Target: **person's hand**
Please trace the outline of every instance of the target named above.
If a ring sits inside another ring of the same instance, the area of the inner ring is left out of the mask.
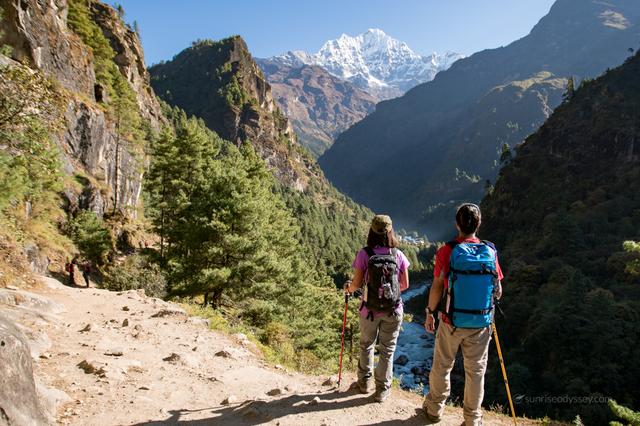
[[[352,281],[350,279],[345,282],[343,287],[345,294],[350,294],[349,288],[350,288]]]
[[[426,318],[425,325],[424,323],[425,330],[429,333],[433,334],[435,331],[435,318],[433,314],[429,314]]]

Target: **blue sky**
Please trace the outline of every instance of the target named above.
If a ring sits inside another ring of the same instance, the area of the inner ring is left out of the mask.
[[[450,50],[470,54],[483,49],[502,46],[527,34],[540,18],[548,12],[555,0],[296,0],[119,0],[125,11],[125,20],[131,24],[135,19],[140,27],[147,65],[169,59],[198,38],[220,39],[237,33],[246,40],[253,56],[266,57],[292,50],[317,51],[326,40],[339,37],[343,33],[355,36],[369,28],[379,28],[395,38],[406,42],[416,53],[425,54]]]

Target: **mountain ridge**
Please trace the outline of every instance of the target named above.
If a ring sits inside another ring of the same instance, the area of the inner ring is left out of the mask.
[[[377,210],[384,209],[396,215],[406,227],[417,226],[435,238],[445,238],[451,226],[442,220],[451,210],[451,205],[464,199],[480,200],[486,179],[493,180],[497,172],[494,161],[498,160],[501,147],[506,141],[512,147],[537,128],[544,121],[529,114],[529,110],[544,111],[557,106],[564,90],[552,85],[546,89],[550,96],[547,100],[532,98],[530,103],[506,104],[495,110],[500,117],[486,121],[486,126],[475,130],[467,125],[476,118],[467,111],[494,89],[514,81],[526,81],[544,70],[559,78],[575,77],[579,79],[598,75],[608,67],[620,64],[628,56],[627,47],[637,44],[640,15],[637,4],[629,0],[618,0],[606,3],[592,1],[579,3],[579,7],[569,0],[558,0],[528,35],[504,47],[482,51],[454,63],[448,70],[438,73],[434,80],[415,87],[399,98],[379,103],[374,112],[344,132],[318,161],[326,175],[335,185],[357,201]],[[492,156],[494,160],[483,164],[465,162],[445,163],[440,161],[464,151],[470,141],[474,143],[482,156]],[[417,184],[423,186],[451,188],[443,196],[433,197],[414,189]],[[402,164],[403,168],[390,175],[376,174],[376,170],[386,169],[388,164]],[[617,22],[622,20],[621,16],[630,24],[622,27],[611,23],[611,16],[617,16]],[[516,112],[521,115],[520,121],[510,124],[506,117]],[[456,169],[479,179],[459,179]],[[390,188],[394,189],[376,192],[370,188]],[[519,132],[513,136],[513,124],[517,125]],[[436,208],[441,204],[447,206],[444,210]],[[437,211],[435,215],[427,211],[433,208]]]
[[[151,84],[164,101],[200,118],[221,136],[237,145],[250,142],[278,181],[280,193],[300,224],[301,230],[299,237],[308,252],[310,260],[317,269],[335,278],[346,273],[353,253],[359,248],[358,239],[364,234],[371,212],[337,191],[329,182],[309,152],[300,145],[290,123],[275,103],[270,86],[241,37],[235,36],[218,41],[206,40],[197,42],[177,55],[173,60],[150,68]],[[322,228],[322,224],[335,229],[335,233],[327,233]]]
[[[273,62],[292,67],[298,67],[302,65],[319,65],[335,76],[351,82],[381,100],[392,98],[400,95],[420,83],[431,80],[438,72],[448,68],[453,62],[465,56],[454,52],[447,52],[443,54],[433,53],[427,56],[422,56],[411,50],[407,44],[389,36],[379,29],[371,28],[355,37],[343,33],[338,39],[326,41],[317,53],[312,54],[302,51],[291,51],[268,59]]]
[[[640,276],[629,267],[639,256],[625,247],[625,241],[640,241],[640,167],[640,147],[637,142],[640,134],[640,55],[636,55],[593,81],[586,82],[564,101],[541,127],[517,148],[517,155],[502,168],[495,186],[482,201],[483,221],[481,235],[497,244],[506,274],[503,306],[505,317],[499,319],[506,360],[511,366],[509,380],[514,392],[525,389],[527,393],[588,396],[605,395],[636,409],[640,406],[636,390],[640,379],[640,371],[635,363],[639,340]],[[531,416],[542,412],[555,418],[570,418],[579,413],[585,424],[605,424],[608,420],[605,405],[563,407],[543,402],[539,404],[523,404],[521,409]],[[490,399],[500,394],[503,382],[497,373],[488,378],[487,392]],[[617,354],[615,364],[611,364],[611,353]]]
[[[264,59],[257,61],[270,83],[274,99],[292,124],[299,141],[316,156],[321,155],[333,142],[339,134],[374,110],[376,101],[373,96],[346,80],[339,79],[318,65],[303,65],[296,67],[279,64]]]

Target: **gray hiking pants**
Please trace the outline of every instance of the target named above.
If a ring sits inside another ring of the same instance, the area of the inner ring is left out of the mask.
[[[358,366],[358,380],[362,382],[369,380],[373,374],[377,390],[384,390],[390,388],[393,375],[393,358],[403,318],[403,312],[400,308],[397,313],[389,315],[387,314],[375,317],[373,320],[366,318],[360,317],[360,354]],[[374,352],[376,341],[379,336],[379,359],[374,373]]]
[[[444,414],[446,400],[450,393],[450,373],[454,365],[457,352],[461,348],[464,361],[465,379],[463,411],[466,426],[475,426],[481,424],[482,414],[481,406],[484,394],[484,377],[487,365],[489,343],[491,339],[491,327],[476,329],[454,329],[451,325],[441,322],[437,331],[432,368],[429,377],[429,392],[424,401],[423,407],[429,414],[440,417]]]

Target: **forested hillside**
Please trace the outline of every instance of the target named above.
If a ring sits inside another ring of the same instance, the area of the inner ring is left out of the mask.
[[[162,99],[200,118],[221,136],[239,146],[249,142],[279,182],[278,191],[298,222],[303,249],[315,269],[335,277],[345,273],[350,267],[353,255],[362,246],[371,212],[350,200],[330,185],[309,153],[297,143],[295,135],[288,121],[274,102],[269,85],[240,37],[236,36],[220,41],[205,40],[197,42],[174,57],[172,61],[155,65],[150,69],[152,85]]]
[[[39,273],[61,274],[71,258],[79,269],[91,264],[90,284],[118,291],[141,287],[151,295],[205,303],[203,314],[257,337],[272,361],[308,371],[324,370],[337,362],[332,351],[339,343],[341,298],[333,281],[349,270],[353,254],[362,246],[371,212],[343,196],[328,183],[313,160],[297,143],[288,123],[273,104],[268,85],[238,37],[220,43],[198,42],[194,50],[224,48],[243,63],[220,62],[222,85],[216,86],[207,122],[159,103],[149,83],[136,26],[127,24],[125,11],[94,0],[72,0],[57,8],[34,1],[1,1],[4,19],[0,33],[0,180],[0,285],[17,285],[29,276],[29,266]]]
[[[635,55],[623,65],[592,81],[586,81],[560,105],[546,123],[517,149],[517,155],[502,170],[494,190],[483,201],[483,237],[492,240],[499,247],[506,272],[503,308],[506,316],[498,318],[513,393],[530,396],[547,395],[567,395],[571,397],[611,397],[630,407],[639,408],[640,369],[640,286],[638,241],[640,234],[640,55]],[[519,407],[530,415],[546,414],[552,417],[571,417],[578,413],[589,424],[604,424],[607,408],[605,404],[554,404],[550,401],[525,403]],[[487,388],[491,400],[503,394],[502,380],[497,365]]]
[[[458,61],[449,69],[439,73],[433,81],[417,86],[402,97],[377,104],[376,111],[343,133],[319,161],[324,171],[333,184],[355,200],[375,210],[387,209],[409,227],[417,226],[434,238],[446,238],[451,228],[449,218],[453,206],[463,200],[481,200],[488,179],[493,182],[498,171],[502,146],[513,147],[538,128],[561,101],[568,78],[582,79],[597,76],[608,68],[620,65],[629,54],[627,49],[639,47],[640,11],[635,0],[591,1],[558,0],[527,36],[504,47],[482,51]]]

